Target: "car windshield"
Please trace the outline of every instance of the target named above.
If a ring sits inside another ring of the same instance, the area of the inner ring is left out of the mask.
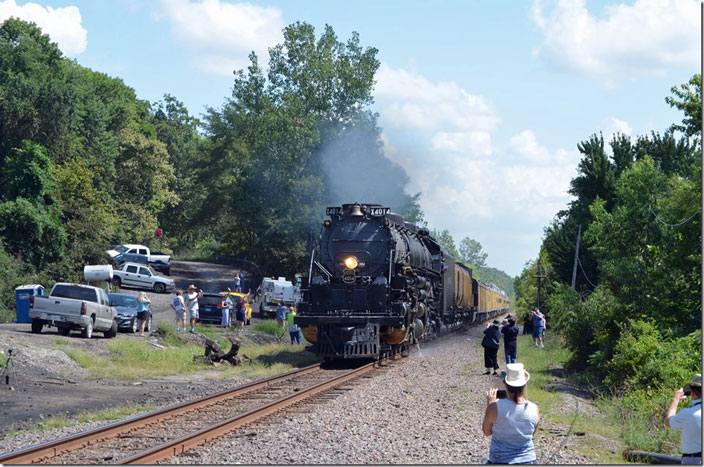
[[[204,296],[198,300],[200,306],[201,305],[219,305],[221,302],[221,297],[219,296]]]
[[[114,250],[117,251],[120,253],[124,253],[128,248],[124,246],[119,246]]]
[[[137,308],[137,297],[135,296],[116,295],[110,294],[109,299],[111,305],[114,304],[113,306],[119,306]]]

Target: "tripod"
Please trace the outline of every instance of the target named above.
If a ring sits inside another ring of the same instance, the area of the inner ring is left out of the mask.
[[[5,384],[9,386],[10,376],[11,375],[13,380],[16,380],[16,372],[14,363],[12,355],[12,349],[8,349],[8,356],[5,363],[4,367],[0,370],[0,383],[4,379]]]

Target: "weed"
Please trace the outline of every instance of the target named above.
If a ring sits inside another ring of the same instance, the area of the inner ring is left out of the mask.
[[[73,417],[62,416],[52,416],[47,418],[42,422],[38,424],[36,428],[28,431],[30,432],[40,432],[72,426],[80,423],[93,422],[109,421],[122,419],[134,414],[155,409],[151,404],[132,404],[123,406],[104,409],[96,411],[91,411],[81,412]],[[11,437],[16,437],[24,432],[12,431],[6,436]]]
[[[69,345],[70,342],[67,338],[63,337],[59,337],[53,339],[54,344],[58,346],[62,346]]]
[[[281,328],[277,321],[273,320],[267,320],[259,323],[255,326],[255,330],[258,331],[268,333],[279,337],[286,330]]]

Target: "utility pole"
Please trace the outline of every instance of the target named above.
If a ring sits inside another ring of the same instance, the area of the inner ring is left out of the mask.
[[[547,276],[541,274],[541,265],[540,256],[538,259],[538,269],[536,277],[537,279],[537,308],[540,309],[541,284],[541,279]]]
[[[581,225],[579,225],[578,228],[578,233],[575,250],[573,269],[572,276],[571,286],[573,290],[575,290],[576,278],[577,267],[578,259],[578,253],[580,244],[581,234]]]

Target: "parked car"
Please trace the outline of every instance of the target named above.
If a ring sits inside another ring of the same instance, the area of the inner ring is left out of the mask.
[[[113,277],[112,281],[114,285],[119,286],[123,285],[125,286],[134,287],[152,290],[157,293],[162,293],[169,290],[173,290],[175,285],[173,280],[154,275],[148,266],[128,262],[122,264],[121,268],[113,270]]]
[[[157,272],[163,273],[170,276],[170,263],[156,262],[150,262],[148,256],[136,253],[120,253],[113,258],[113,259],[118,267],[127,262],[141,264],[149,266]]]
[[[153,252],[147,247],[143,245],[132,244],[116,245],[106,252],[113,258],[119,254],[132,253],[146,255],[149,262],[154,263],[158,262],[165,263],[170,263],[170,255],[162,252]]]
[[[139,331],[139,321],[137,317],[137,313],[138,305],[137,296],[123,293],[110,293],[108,296],[111,306],[115,307],[117,313],[118,325],[118,329],[135,333]],[[152,317],[152,311],[150,307],[148,309],[148,318],[145,325],[145,331],[151,331]]]
[[[204,292],[202,297],[198,299],[199,313],[199,322],[211,322],[219,324],[221,322],[222,314],[221,308],[219,308],[222,298],[222,294],[214,293]],[[234,317],[234,308],[231,312],[231,318]]]
[[[74,329],[80,329],[83,337],[91,338],[94,330],[103,332],[106,337],[110,338],[116,336],[118,327],[117,318],[117,311],[111,306],[106,292],[102,289],[94,286],[66,283],[56,283],[47,297],[39,296],[30,296],[30,303],[29,316],[31,320],[31,331],[36,334],[41,333],[43,326],[56,326],[61,334],[67,335]]]
[[[238,302],[242,300],[246,300],[247,295],[237,292],[221,292],[221,294],[229,294],[232,298],[233,303],[232,316],[236,315],[235,314],[235,307]],[[252,308],[248,299],[245,304],[245,310],[246,324],[249,325],[251,320],[252,312]]]

